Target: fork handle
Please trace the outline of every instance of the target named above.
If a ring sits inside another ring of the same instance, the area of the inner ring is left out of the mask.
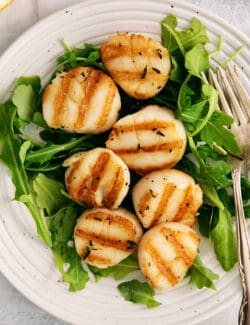
[[[233,171],[232,175],[234,195],[235,206],[236,220],[236,225],[238,257],[238,266],[241,279],[242,288],[243,294],[239,314],[239,324],[241,325],[250,324],[250,246],[248,232],[242,203],[241,184],[241,179],[240,168]]]

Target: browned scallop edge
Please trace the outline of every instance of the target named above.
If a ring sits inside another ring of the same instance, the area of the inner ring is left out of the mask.
[[[66,73],[62,76],[56,77],[59,78],[58,84],[57,91],[56,95],[54,97],[53,104],[52,104],[54,109],[53,112],[53,116],[51,122],[51,127],[64,127],[64,121],[61,121],[61,115],[64,109],[64,104],[68,96],[69,91],[71,82],[73,76],[69,73]],[[46,99],[46,90],[44,94],[44,95]],[[51,85],[47,88],[53,87],[53,85]]]
[[[145,66],[142,71],[130,71],[126,69],[122,71],[113,69],[110,72],[115,79],[121,80],[125,77],[127,81],[142,80],[146,78],[153,79],[160,79],[165,80],[167,75],[161,73],[158,69],[154,69],[151,65],[152,60],[158,60],[160,64],[163,59],[168,59],[169,57],[168,52],[159,44],[158,48],[156,42],[149,38],[139,35],[129,35],[131,36],[123,35],[117,35],[118,43],[107,43],[102,45],[101,50],[101,56],[104,63],[108,68],[109,62],[117,58],[123,57],[127,57],[131,58],[131,62],[136,64],[136,58],[142,56],[147,59]],[[144,45],[146,42],[146,46],[133,46],[133,44],[141,44],[143,41]]]
[[[110,153],[108,152],[104,152],[97,156],[97,160],[92,168],[91,177],[91,181],[90,185],[89,185],[85,195],[83,193],[82,200],[88,200],[88,197],[91,197],[91,201],[93,206],[95,202],[95,194],[98,188],[100,181],[103,177],[106,171],[106,169],[110,159]]]
[[[147,242],[145,249],[150,256],[151,257],[151,261],[155,264],[158,270],[158,271],[166,280],[169,283],[173,286],[177,284],[179,280],[179,279],[173,272],[171,268],[171,263],[167,263],[165,259],[163,258],[159,252],[159,250],[155,248],[151,242]],[[153,286],[154,287],[158,287],[157,279],[157,275],[155,278],[152,278],[149,270],[150,266],[145,266],[144,270],[144,274],[151,282]]]
[[[144,68],[144,69],[140,71],[137,71],[129,72],[126,70],[123,71],[115,70],[110,71],[110,72],[114,79],[118,82],[121,80],[125,80],[127,82],[136,82],[134,81],[146,82],[155,83],[153,84],[161,83],[166,81],[166,75],[161,73],[159,69],[156,73],[154,69],[150,69],[146,64]]]
[[[81,165],[81,159],[78,160],[71,165],[73,166],[68,167],[69,172],[66,178],[66,184],[69,195],[73,198],[80,201],[81,197],[79,199],[79,188],[83,189],[84,188],[85,188],[87,181],[87,179],[84,179],[81,183],[81,185],[77,188],[75,188],[74,183],[74,179],[76,178],[76,174],[79,178],[78,171]]]
[[[140,175],[145,175],[151,172],[156,170],[167,169],[173,167],[175,164],[176,166],[176,159],[174,159],[164,164],[159,165],[155,166],[153,165],[142,168],[141,168],[137,166],[129,166],[130,169],[133,170]],[[126,163],[126,157],[124,157],[126,154],[123,157],[123,154],[120,154],[120,156]]]
[[[103,74],[101,71],[90,68],[83,75],[84,79],[82,80],[81,85],[83,89],[84,96],[83,96],[81,101],[79,104],[79,111],[77,119],[74,126],[76,128],[80,128],[84,125],[84,121],[89,111],[89,107],[91,102],[91,100],[100,84],[101,79],[103,78]]]
[[[120,227],[124,229],[128,235],[128,238],[131,238],[131,240],[121,240],[118,238],[111,238],[109,233],[109,235],[102,233],[89,232],[83,229],[76,228],[75,232],[75,236],[82,238],[94,244],[97,244],[108,247],[112,247],[119,250],[127,252],[131,252],[135,248],[134,241],[136,238],[137,230],[136,232],[136,227],[133,222],[119,215],[110,214],[106,212],[98,211],[89,213],[85,216],[86,220],[90,220],[93,222],[100,222],[108,224],[108,226]],[[131,244],[133,241],[133,245]]]
[[[134,153],[142,151],[146,153],[158,151],[167,151],[171,152],[174,150],[181,149],[183,146],[183,140],[176,140],[178,141],[174,141],[161,144],[154,145],[148,146],[150,145],[144,146],[146,145],[140,146],[142,145],[138,144],[138,148],[125,149],[115,150],[113,151],[117,154],[123,154]]]
[[[103,265],[108,266],[113,264],[113,261],[112,263],[111,259],[101,256],[95,254],[93,250],[90,255],[86,256],[88,257],[86,258],[88,263],[96,265]]]
[[[125,184],[124,171],[122,167],[118,166],[115,171],[113,179],[110,180],[111,188],[109,192],[107,194],[105,200],[105,204],[107,208],[112,209],[117,200],[118,197],[122,189]]]
[[[175,259],[183,261],[187,267],[188,268],[193,264],[194,258],[194,253],[183,246],[178,239],[178,235],[182,233],[179,231],[172,230],[171,228],[164,227],[161,229],[161,233],[165,236],[166,239],[172,246],[174,248],[177,255]],[[197,235],[190,229],[189,233],[188,231],[188,236],[192,238],[192,240],[196,242],[198,246],[198,244],[199,240]]]
[[[92,68],[85,68],[86,72],[82,71],[83,68],[75,68],[61,76],[57,77],[59,79],[58,83],[57,92],[53,99],[53,109],[54,107],[53,115],[51,123],[51,127],[64,127],[64,123],[67,124],[67,121],[62,121],[61,117],[65,108],[65,103],[68,98],[72,99],[70,96],[70,90],[72,86],[72,81],[78,81],[81,86],[83,91],[83,95],[81,100],[78,104],[78,114],[73,127],[77,129],[83,127],[85,119],[89,111],[91,101],[93,97],[100,87],[106,87],[106,96],[103,101],[101,109],[100,116],[97,126],[103,126],[106,122],[110,112],[112,108],[113,101],[117,90],[111,78],[105,75],[102,71],[96,70]],[[51,85],[45,89],[43,97],[45,101],[49,95]]]
[[[89,177],[83,177],[81,181],[78,186],[79,187],[74,186],[74,179],[77,175],[77,177],[82,177],[79,174],[79,169],[82,163],[82,160],[79,160],[72,164],[70,171],[67,177],[66,182],[68,192],[71,197],[77,200],[85,203],[91,206],[94,204],[94,195],[99,183],[102,176],[105,172],[105,170],[110,158],[110,153],[104,152],[98,156],[96,161],[92,168],[91,178]]]
[[[174,191],[176,187],[175,184],[171,183],[169,183],[165,185],[164,189],[163,194],[158,205],[158,206],[155,211],[154,214],[151,224],[152,226],[158,223],[161,218],[162,218],[163,212],[165,208],[168,204],[168,201]],[[168,220],[163,220],[166,221]]]
[[[151,131],[155,132],[159,129],[164,128],[174,128],[175,130],[176,126],[175,123],[170,121],[157,120],[154,120],[143,123],[133,124],[119,126],[115,126],[112,131],[110,135],[111,138],[113,132],[113,135],[117,135],[121,133],[124,135],[125,134],[129,132],[142,131]]]
[[[101,81],[99,87],[106,87],[106,96],[107,97],[103,98],[103,103],[102,112],[99,114],[100,116],[98,121],[97,124],[98,127],[101,127],[105,125],[113,107],[114,100],[116,95],[117,92],[118,94],[118,90],[115,85],[112,79],[109,77],[103,74],[102,80]]]
[[[172,271],[172,261],[166,261],[161,255],[151,242],[146,243],[146,250],[151,257],[152,261],[157,267],[159,272],[166,280],[172,286],[176,285],[181,279]],[[161,232],[166,239],[167,243],[172,245],[176,253],[175,260],[179,260],[185,263],[187,269],[193,264],[194,258],[194,253],[184,248],[178,240],[178,232],[166,227],[161,228]],[[145,271],[145,276],[150,279],[154,288],[158,286],[157,282],[157,278],[153,280],[150,275],[150,271]],[[198,245],[198,236],[194,232],[190,230],[188,234]]]
[[[183,200],[177,212],[172,221],[177,222],[183,222],[189,225],[193,224],[195,220],[195,215],[197,212],[197,205],[195,201],[195,197],[193,195],[193,185],[189,185],[185,190],[185,192]]]
[[[105,64],[107,60],[109,61],[118,58],[122,57],[120,56],[131,57],[132,60],[132,58],[138,56],[146,56],[149,61],[154,58],[159,58],[160,60],[169,58],[168,52],[160,45],[149,52],[148,49],[150,48],[145,46],[144,47],[140,46],[139,48],[133,48],[125,44],[122,44],[122,42],[119,42],[119,44],[112,44],[108,43],[101,46],[101,52],[102,60],[103,60]]]
[[[142,197],[141,198],[137,207],[137,212],[139,216],[143,223],[143,219],[146,215],[148,209],[150,209],[150,200],[152,199],[152,195],[151,195],[150,191],[146,191]]]
[[[120,127],[115,127],[112,131],[109,137],[110,142],[113,138],[119,136],[121,133],[123,137],[126,137],[126,133],[140,131],[146,131],[159,132],[160,136],[165,137],[164,133],[161,132],[160,129],[168,129],[173,128],[173,132],[176,127],[175,124],[176,123],[164,121],[156,121],[158,120],[150,122],[132,125],[127,125]],[[180,150],[183,146],[184,139],[168,142],[167,137],[165,143],[154,145],[144,145],[138,144],[138,148],[122,149],[114,149],[112,150],[118,154],[129,153],[133,153],[141,151],[145,152],[162,151],[167,151],[171,152],[173,150]]]

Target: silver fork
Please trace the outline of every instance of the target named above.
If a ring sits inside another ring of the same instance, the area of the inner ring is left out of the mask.
[[[242,288],[242,298],[238,320],[240,325],[250,325],[250,246],[248,232],[242,203],[241,184],[241,180],[240,180],[243,161],[245,162],[247,167],[245,168],[250,168],[250,99],[239,78],[236,66],[232,67],[228,65],[224,71],[218,66],[216,75],[210,68],[209,73],[209,81],[218,91],[222,111],[231,116],[236,120],[231,127],[243,151],[243,160],[236,157],[231,156],[232,167],[233,165],[232,173],[233,187],[235,208],[238,260],[238,265]]]

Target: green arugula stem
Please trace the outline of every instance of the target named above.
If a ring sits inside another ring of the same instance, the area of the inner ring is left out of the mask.
[[[56,71],[57,71],[61,69],[65,64],[69,63],[69,59],[66,60],[57,65],[55,72]],[[88,59],[84,57],[76,57],[76,61],[81,62],[81,61],[84,62]]]
[[[73,51],[72,50],[72,49],[68,43],[63,37],[61,40],[61,42],[62,44],[65,49],[69,52]]]
[[[196,145],[193,139],[192,135],[188,134],[187,135],[188,143],[191,150],[193,154],[197,160],[200,166],[200,168],[205,167],[205,163],[204,162],[201,158],[199,153],[198,152]]]
[[[200,133],[203,128],[205,127],[215,110],[216,110],[217,106],[217,96],[211,96],[210,98],[208,111],[206,115],[202,120],[202,121],[196,129],[196,130],[191,133],[192,138],[193,137],[199,133]],[[205,83],[203,84],[208,84],[208,83],[205,76],[203,77],[202,75],[201,80]]]
[[[38,234],[45,243],[47,246],[52,247],[52,242],[50,233],[43,211],[41,211],[41,209],[39,214],[36,208],[35,203],[31,202],[25,202],[25,204],[29,210],[33,217],[36,224]]]
[[[206,115],[202,120],[202,121],[196,129],[196,130],[191,133],[192,138],[193,137],[197,135],[197,134],[201,132],[201,130],[205,127],[212,115],[215,110],[217,102],[217,98],[213,98],[212,96],[213,102],[211,103],[209,103],[209,107],[208,111]]]
[[[210,58],[221,52],[222,50],[223,43],[224,39],[223,35],[220,35],[216,50],[215,50],[209,54],[209,58]]]
[[[229,58],[220,65],[222,67],[220,68],[225,68],[227,65],[229,63],[235,59],[242,51],[244,49],[244,45],[241,46],[237,49],[236,50]]]
[[[213,147],[215,151],[222,155],[227,156],[227,151],[216,143],[217,142],[213,142]]]

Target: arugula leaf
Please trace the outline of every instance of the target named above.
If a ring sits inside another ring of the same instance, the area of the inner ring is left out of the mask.
[[[178,49],[179,49],[182,55],[185,56],[185,49],[177,31],[176,30],[177,24],[178,24],[176,16],[172,15],[169,15],[161,21],[161,28],[162,44],[171,54]]]
[[[204,181],[214,185],[217,189],[226,188],[233,184],[231,178],[226,177],[231,173],[232,168],[231,164],[227,163],[223,161],[216,161],[211,165],[207,165],[205,166],[205,170],[204,172],[209,175],[209,179],[208,179]]]
[[[250,181],[244,176],[242,176],[241,179],[241,184],[242,196],[244,205],[243,206],[244,210],[245,218],[250,218]]]
[[[217,91],[211,86],[205,83],[201,80],[195,76],[188,74],[180,89],[179,95],[177,103],[178,106],[177,117],[182,120],[187,130],[192,137],[200,133],[202,129],[206,126],[217,107],[218,97]],[[197,93],[201,94],[198,98]]]
[[[193,283],[200,289],[204,287],[210,288],[215,290],[216,288],[214,284],[214,280],[218,280],[219,276],[206,267],[204,265],[201,260],[199,256],[197,256],[191,268],[189,269],[188,274],[190,277],[189,283]]]
[[[203,204],[201,208],[199,209],[199,213],[197,217],[198,224],[200,233],[205,237],[209,238],[211,227],[211,223],[213,218],[214,208],[206,204]]]
[[[185,51],[190,49],[194,47],[195,45],[200,44],[205,44],[209,42],[209,39],[207,35],[206,28],[201,22],[201,21],[194,17],[191,21],[190,27],[185,30],[178,32],[176,29],[178,23],[176,16],[172,15],[168,15],[167,17],[162,20],[161,25],[162,43],[164,47],[166,47],[171,54],[179,49],[183,56],[185,55]]]
[[[118,264],[104,269],[101,269],[97,267],[90,265],[88,265],[88,266],[90,270],[95,276],[95,280],[98,282],[102,277],[106,277],[113,276],[115,280],[120,280],[124,278],[130,273],[135,271],[140,270],[139,265],[137,259],[136,259],[130,255],[130,256],[125,259]]]
[[[16,88],[21,85],[31,86],[34,92],[37,99],[39,99],[39,97],[41,89],[41,80],[39,76],[35,75],[36,76],[22,76],[18,78],[16,82],[15,87]]]
[[[225,271],[229,271],[234,265],[237,261],[237,256],[236,239],[233,228],[231,216],[228,210],[225,208],[224,210],[220,209],[216,226],[212,229],[210,233],[214,246],[215,253],[220,263]]]
[[[224,205],[220,199],[220,198],[217,191],[214,186],[206,184],[201,181],[200,184],[201,188],[203,192],[204,198],[204,203],[205,203],[213,207],[218,207],[216,208],[224,210]]]
[[[195,17],[193,17],[191,21],[190,28],[187,29],[180,32],[179,36],[183,44],[185,49],[188,50],[194,47],[198,44],[200,44],[204,45],[210,42],[210,41],[207,35],[207,30],[200,20]]]
[[[204,47],[204,46],[199,43],[200,44],[197,44],[188,51],[185,55],[185,68],[193,75],[200,77],[202,72],[207,73],[208,70],[210,66],[209,60],[209,56],[208,52]]]
[[[186,73],[184,65],[184,60],[183,60],[181,55],[178,54],[180,53],[176,53],[171,55],[171,59],[172,67],[169,78],[172,81],[179,82],[181,85],[184,80],[186,75]]]
[[[22,163],[24,163],[27,152],[31,147],[32,145],[31,141],[24,141],[21,145],[20,147],[19,154],[20,159]]]
[[[118,285],[118,288],[121,293],[126,300],[130,301],[135,303],[144,304],[149,308],[157,307],[157,306],[161,305],[161,303],[155,300],[154,297],[155,293],[153,288],[146,282],[141,282],[137,280],[130,280],[132,281],[124,282]]]
[[[84,66],[93,67],[102,70],[106,72],[106,70],[101,60],[100,55],[100,48],[98,48],[91,44],[87,43],[85,43],[83,48],[71,47],[68,44],[65,40],[62,40],[62,43],[66,51],[65,53],[57,58],[57,60],[59,63],[53,75],[53,76],[58,72],[63,71],[61,70],[66,70],[66,71],[72,68],[74,68],[78,66]]]
[[[84,288],[89,279],[87,271],[83,268],[81,259],[72,245],[69,245],[69,241],[73,239],[73,232],[75,225],[77,217],[77,211],[73,206],[68,206],[61,209],[49,219],[49,228],[51,232],[52,236],[53,246],[52,248],[56,264],[63,277],[63,281],[69,283],[69,291],[75,292]],[[69,266],[65,270],[65,264]]]
[[[212,147],[216,143],[223,148],[228,152],[234,156],[241,157],[242,153],[241,147],[239,145],[236,139],[234,134],[225,127],[232,125],[234,120],[229,116],[219,111],[214,111],[211,117],[207,123],[201,131],[200,136],[202,140]]]
[[[48,222],[51,233],[52,240],[53,244],[53,247],[56,247],[58,244],[67,242],[66,243],[73,238],[73,232],[77,218],[77,211],[74,206],[70,205],[59,209],[57,212],[50,217]]]
[[[250,204],[246,205],[243,206],[245,218],[246,218],[250,219]]]
[[[242,197],[244,202],[248,202],[246,201],[250,200],[250,181],[244,176],[242,176],[241,179],[241,183]]]
[[[188,136],[189,147],[194,155],[197,159],[200,167],[197,166],[189,159],[184,160],[183,163],[185,170],[193,175],[199,183],[205,193],[209,193],[209,199],[218,203],[219,199],[217,193],[215,193],[216,189],[219,189],[227,187],[232,184],[232,180],[228,176],[231,171],[232,166],[224,161],[209,162],[208,160],[203,160],[200,155],[196,145],[192,137]],[[220,208],[222,206],[216,205]]]
[[[17,114],[23,121],[30,122],[32,121],[34,114],[37,110],[40,101],[41,81],[39,76],[22,76],[17,79],[15,86],[14,93],[12,97],[12,102],[17,108]]]
[[[196,103],[192,103],[192,96],[195,95],[195,91],[186,83],[183,83],[183,84],[180,90],[178,101],[178,110],[177,117],[182,120],[184,124],[187,131],[191,134],[196,130],[198,126],[204,119],[206,115],[208,107],[208,100],[206,99],[200,99]]]
[[[48,126],[46,122],[43,117],[42,112],[37,111],[37,112],[34,113],[33,118],[33,122],[39,126],[45,129],[48,129]]]
[[[212,149],[209,145],[205,144],[200,144],[197,148],[198,151],[201,158],[206,161],[211,158],[211,159],[219,161],[219,160],[228,161],[228,156],[226,152],[222,152],[217,150],[217,147],[215,147]]]
[[[13,95],[12,100],[14,104],[17,108],[18,116],[22,119],[29,122],[32,120],[34,113],[36,110],[36,97],[31,85],[19,85],[15,90]]]
[[[0,145],[1,143],[0,161],[8,168],[10,172],[12,177],[12,181],[16,188],[15,193],[15,200],[22,201],[26,205],[30,212],[36,224],[38,233],[45,243],[46,245],[51,246],[51,242],[50,233],[48,229],[46,221],[43,215],[38,210],[36,206],[35,199],[32,194],[29,188],[28,179],[27,175],[25,171],[24,166],[20,157],[21,143],[19,139],[14,133],[13,126],[13,122],[16,115],[16,108],[13,106],[8,108],[4,105],[0,104]]]
[[[69,203],[69,201],[62,193],[62,192],[65,188],[63,183],[53,179],[46,176],[42,173],[38,173],[34,179],[33,182],[33,187],[36,193],[36,201],[39,208],[48,210],[47,211],[48,215],[51,215],[57,211],[60,207],[65,206]]]
[[[57,266],[59,270],[63,277],[63,281],[69,284],[69,291],[74,292],[81,290],[85,288],[86,284],[89,280],[88,272],[83,268],[80,256],[76,252],[74,247],[68,247],[66,243],[61,243],[56,246],[53,250],[54,258]],[[65,265],[70,265],[66,271],[65,269]]]
[[[47,143],[46,145],[40,148],[29,150],[27,153],[25,161],[26,165],[28,166],[33,163],[43,164],[57,157],[60,156],[60,158],[64,158],[68,156],[69,155],[69,151],[75,149],[81,150],[92,148],[94,147],[94,145],[91,141],[87,141],[92,138],[90,137],[92,136],[86,135],[79,138],[72,137],[70,140],[64,143],[60,144]]]

